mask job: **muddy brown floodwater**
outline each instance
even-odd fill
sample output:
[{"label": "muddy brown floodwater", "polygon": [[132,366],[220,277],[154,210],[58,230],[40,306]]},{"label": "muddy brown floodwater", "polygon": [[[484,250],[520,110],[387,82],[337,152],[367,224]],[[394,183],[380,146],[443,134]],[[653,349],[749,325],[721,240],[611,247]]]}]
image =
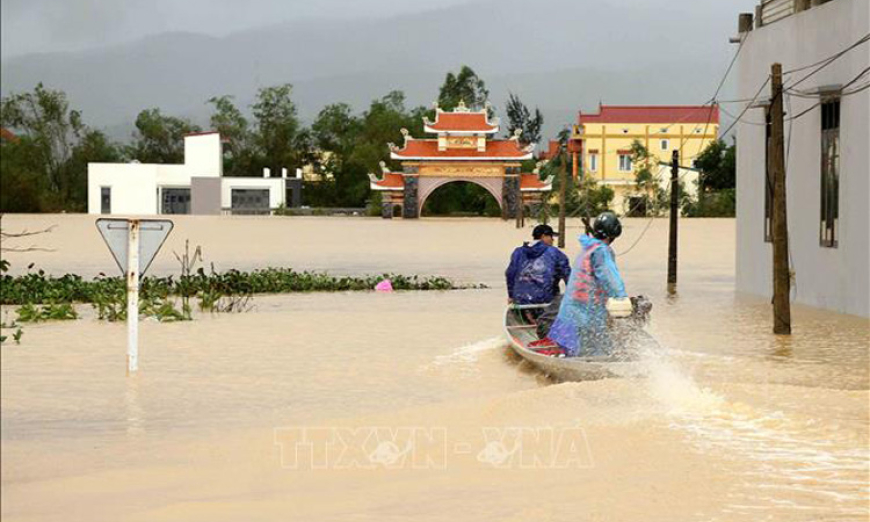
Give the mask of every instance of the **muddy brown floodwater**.
[{"label": "muddy brown floodwater", "polygon": [[[349,274],[393,272],[449,276],[461,281],[487,283],[492,289],[449,292],[354,293],[258,296],[252,313],[201,316],[189,323],[141,323],[140,374],[125,377],[125,326],[98,322],[86,305],[79,321],[27,326],[21,343],[2,346],[2,520],[163,521],[279,520],[326,521],[454,520],[543,521],[867,521],[870,498],[868,438],[868,361],[870,321],[796,306],[793,310],[794,333],[789,339],[772,336],[769,305],[762,299],[734,294],[734,222],[730,220],[682,220],[679,295],[668,299],[665,288],[667,222],[639,220],[628,220],[616,252],[638,245],[617,259],[630,293],[650,295],[655,307],[650,329],[663,348],[647,356],[648,378],[555,384],[508,355],[500,327],[505,297],[502,275],[510,250],[531,232],[497,220],[435,219],[386,222],[378,219],[182,217],[151,270],[161,274],[178,273],[173,253],[189,238],[218,269],[287,266]],[[10,216],[2,224],[9,230],[57,225],[53,232],[30,241],[54,250],[7,256],[18,274],[31,262],[53,274],[73,272],[88,276],[117,270],[88,215]],[[570,222],[568,254],[574,257],[578,222]]]}]

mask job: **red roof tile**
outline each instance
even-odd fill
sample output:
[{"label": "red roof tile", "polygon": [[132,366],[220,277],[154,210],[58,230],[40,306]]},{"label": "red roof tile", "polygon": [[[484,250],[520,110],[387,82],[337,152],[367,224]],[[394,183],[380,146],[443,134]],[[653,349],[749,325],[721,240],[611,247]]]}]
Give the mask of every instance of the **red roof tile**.
[{"label": "red roof tile", "polygon": [[5,128],[0,127],[0,138],[10,142],[17,142],[19,138],[12,132]]},{"label": "red roof tile", "polygon": [[557,156],[559,152],[560,146],[560,142],[557,140],[549,140],[548,144],[548,148],[546,151],[542,151],[539,155],[539,159],[544,160],[548,160],[553,158]]},{"label": "red roof tile", "polygon": [[393,149],[393,154],[398,158],[427,158],[438,159],[443,158],[448,159],[465,158],[482,159],[486,158],[505,159],[522,159],[530,157],[531,153],[523,148],[514,140],[487,140],[485,151],[481,152],[475,148],[449,149],[442,151],[438,151],[438,140],[407,140],[405,149]]},{"label": "red roof tile", "polygon": [[404,180],[402,174],[392,173],[385,173],[384,178],[380,181],[373,183],[381,188],[402,189],[404,188]]},{"label": "red roof tile", "polygon": [[651,124],[694,123],[702,123],[719,124],[719,113],[718,106],[609,106],[604,105],[599,108],[599,114],[587,114],[579,113],[577,122],[581,124],[592,123],[647,123]]},{"label": "red roof tile", "polygon": [[526,173],[520,175],[520,186],[521,190],[551,190],[551,184],[546,184],[540,180],[537,174],[524,174]]},{"label": "red roof tile", "polygon": [[488,122],[486,112],[437,112],[435,122],[428,126],[429,129],[441,132],[448,132],[452,131],[461,132],[493,132],[498,130],[498,126]]}]

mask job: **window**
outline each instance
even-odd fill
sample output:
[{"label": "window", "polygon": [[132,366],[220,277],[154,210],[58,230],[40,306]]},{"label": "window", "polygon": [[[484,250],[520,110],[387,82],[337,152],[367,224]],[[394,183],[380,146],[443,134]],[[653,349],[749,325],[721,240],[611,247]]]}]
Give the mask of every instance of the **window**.
[{"label": "window", "polygon": [[107,187],[103,186],[105,187],[101,187],[101,214],[111,214],[111,187]]},{"label": "window", "polygon": [[836,98],[824,101],[821,106],[821,190],[820,243],[823,247],[838,247],[839,201],[839,166],[840,160],[839,151],[840,101]]},{"label": "window", "polygon": [[191,190],[188,188],[162,188],[162,214],[190,214]]},{"label": "window", "polygon": [[270,194],[269,189],[239,189],[233,188],[231,191],[231,208],[233,214],[270,214]]},{"label": "window", "polygon": [[598,158],[597,160],[598,154],[596,153],[590,153],[589,156],[589,171],[592,172],[597,172],[598,168]]},{"label": "window", "polygon": [[772,122],[769,107],[765,111],[766,122],[765,131],[765,165],[763,189],[764,195],[764,242],[772,242],[772,201],[773,189],[772,170],[770,167],[770,153],[772,130]]},{"label": "window", "polygon": [[618,157],[618,170],[625,172],[630,172],[632,169],[632,162],[631,155],[626,153],[620,153]]},{"label": "window", "polygon": [[665,151],[669,150],[669,140],[667,139],[664,139],[660,140],[660,149],[661,151]]}]

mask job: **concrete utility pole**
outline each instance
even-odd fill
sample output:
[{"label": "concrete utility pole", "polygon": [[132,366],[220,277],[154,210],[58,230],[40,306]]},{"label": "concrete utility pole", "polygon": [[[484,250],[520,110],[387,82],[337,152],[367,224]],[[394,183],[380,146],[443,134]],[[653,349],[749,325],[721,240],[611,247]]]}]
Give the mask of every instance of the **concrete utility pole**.
[{"label": "concrete utility pole", "polygon": [[676,292],[677,276],[677,258],[679,199],[679,162],[680,154],[678,150],[674,150],[672,154],[671,177],[671,194],[669,220],[670,224],[669,235],[668,262],[668,272],[667,276],[668,292],[672,294]]},{"label": "concrete utility pole", "polygon": [[560,155],[562,160],[561,164],[560,175],[559,203],[558,242],[558,247],[564,249],[565,245],[566,215],[566,204],[567,176],[566,171],[567,153],[563,151]]},{"label": "concrete utility pole", "polygon": [[791,334],[790,304],[789,299],[790,281],[785,180],[784,145],[784,122],[782,76],[782,65],[775,62],[771,68],[771,77],[772,95],[770,111],[771,119],[771,136],[769,156],[770,163],[767,184],[772,183],[773,190],[772,207],[773,271],[773,294],[774,334]]}]

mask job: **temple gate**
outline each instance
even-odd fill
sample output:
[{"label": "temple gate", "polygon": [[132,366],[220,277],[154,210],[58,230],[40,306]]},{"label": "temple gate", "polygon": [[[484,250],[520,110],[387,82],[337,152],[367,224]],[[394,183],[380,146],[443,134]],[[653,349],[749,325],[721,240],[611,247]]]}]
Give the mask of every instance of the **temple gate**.
[{"label": "temple gate", "polygon": [[401,161],[402,172],[392,172],[381,162],[381,177],[369,173],[371,189],[382,193],[383,218],[392,218],[394,206],[401,206],[403,218],[419,218],[427,198],[439,187],[454,181],[463,181],[476,184],[487,190],[498,201],[504,219],[515,217],[520,204],[539,204],[552,187],[552,178],[542,181],[536,173],[521,173],[522,162],[532,158],[534,145],[521,145],[518,133],[508,139],[493,139],[499,128],[498,118],[489,121],[488,106],[479,111],[471,111],[461,102],[456,109],[448,112],[436,107],[435,122],[424,119],[424,131],[437,137],[428,139],[415,139],[403,128],[404,143],[402,147],[388,143],[392,159]]}]

